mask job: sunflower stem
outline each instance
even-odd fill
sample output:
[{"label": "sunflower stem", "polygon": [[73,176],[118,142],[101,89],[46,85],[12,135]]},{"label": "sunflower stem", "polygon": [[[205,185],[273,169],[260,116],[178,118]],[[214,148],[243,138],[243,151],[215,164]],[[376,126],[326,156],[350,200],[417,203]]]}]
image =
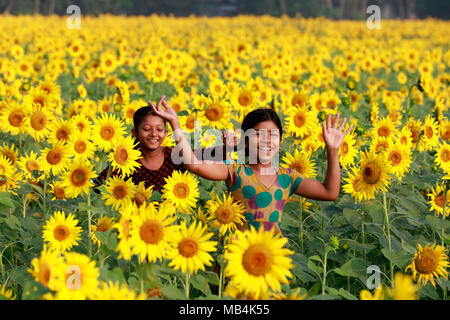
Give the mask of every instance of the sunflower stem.
[{"label": "sunflower stem", "polygon": [[47,174],[45,174],[44,177],[43,195],[43,215],[44,219],[47,219],[46,196],[47,180]]},{"label": "sunflower stem", "polygon": [[186,298],[189,299],[190,283],[189,284],[190,277],[190,273],[188,272],[187,271],[186,275],[185,290]]},{"label": "sunflower stem", "polygon": [[23,205],[23,209],[22,212],[23,218],[26,218],[26,211],[27,203],[28,199],[26,194],[24,197]]},{"label": "sunflower stem", "polygon": [[[384,208],[385,224],[386,230],[388,243],[388,247],[390,252],[392,251],[391,242],[390,225],[389,221],[387,205],[386,200],[385,192],[384,191],[382,192],[383,196],[383,204]],[[392,262],[390,260],[389,262],[390,266],[391,282],[392,283],[393,283],[394,277],[394,267]]]},{"label": "sunflower stem", "polygon": [[91,207],[90,190],[89,190],[87,194],[87,198],[88,214],[88,228],[89,240],[88,238],[89,246],[89,256],[92,257],[92,232],[91,228],[92,218],[92,213],[90,207]]},{"label": "sunflower stem", "polygon": [[325,250],[323,264],[323,269],[322,286],[322,295],[325,295],[326,280],[327,272],[327,262],[328,248],[326,245]]},{"label": "sunflower stem", "polygon": [[218,295],[221,299],[222,296],[223,282],[223,269],[224,268],[220,267],[219,280],[219,288]]},{"label": "sunflower stem", "polygon": [[302,198],[300,195],[300,214],[299,218],[300,226],[300,236],[299,234],[300,242],[300,252],[303,253],[304,247],[303,240],[304,236],[303,223],[303,209],[302,202]]},{"label": "sunflower stem", "polygon": [[445,247],[445,231],[444,227],[446,214],[446,207],[447,195],[446,184],[444,184],[444,191],[443,208],[442,218],[443,220],[443,226],[441,230],[441,246],[444,247]]}]

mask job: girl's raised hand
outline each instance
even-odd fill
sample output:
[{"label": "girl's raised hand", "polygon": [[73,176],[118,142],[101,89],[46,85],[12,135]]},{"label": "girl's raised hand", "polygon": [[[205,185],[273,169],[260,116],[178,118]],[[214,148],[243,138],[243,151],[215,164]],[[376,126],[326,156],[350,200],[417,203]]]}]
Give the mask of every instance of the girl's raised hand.
[{"label": "girl's raised hand", "polygon": [[[172,126],[173,129],[174,125],[174,124],[178,123],[178,117],[176,111],[168,105],[168,104],[165,100],[165,96],[162,96],[156,105],[156,106],[150,101],[148,101],[148,103],[152,108],[155,113],[156,114],[169,122]],[[163,109],[161,105],[165,106],[164,107]]]},{"label": "girl's raised hand", "polygon": [[338,150],[344,138],[353,128],[351,125],[343,134],[342,131],[346,122],[346,118],[343,119],[342,124],[338,127],[340,113],[337,113],[333,125],[331,125],[331,115],[329,114],[327,115],[326,124],[325,121],[322,125],[323,129],[323,135],[324,139],[327,149],[332,150]]}]

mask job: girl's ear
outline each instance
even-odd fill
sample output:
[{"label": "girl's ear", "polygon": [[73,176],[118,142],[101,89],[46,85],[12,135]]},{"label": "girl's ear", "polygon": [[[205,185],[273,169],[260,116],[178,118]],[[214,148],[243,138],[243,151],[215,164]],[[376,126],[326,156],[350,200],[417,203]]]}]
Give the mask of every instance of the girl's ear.
[{"label": "girl's ear", "polygon": [[137,133],[135,129],[133,127],[131,131],[133,137],[137,138]]}]

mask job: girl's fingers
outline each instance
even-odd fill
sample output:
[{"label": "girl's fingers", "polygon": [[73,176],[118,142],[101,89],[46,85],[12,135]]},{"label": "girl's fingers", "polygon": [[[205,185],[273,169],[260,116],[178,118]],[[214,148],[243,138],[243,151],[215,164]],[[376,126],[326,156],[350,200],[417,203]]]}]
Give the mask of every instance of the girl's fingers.
[{"label": "girl's fingers", "polygon": [[331,128],[331,116],[329,113],[327,116],[327,120],[326,118],[327,123],[325,124],[327,124],[327,128]]},{"label": "girl's fingers", "polygon": [[338,124],[339,120],[340,113],[337,113],[333,126],[334,129],[336,129]]},{"label": "girl's fingers", "polygon": [[354,128],[352,126],[350,127],[344,132],[343,137],[344,137]]},{"label": "girl's fingers", "polygon": [[159,111],[163,111],[161,109],[161,105],[162,101],[166,100],[165,99],[165,96],[162,96],[157,103],[157,106],[156,106]]},{"label": "girl's fingers", "polygon": [[341,126],[340,126],[338,131],[341,132],[343,130],[347,119],[345,118],[344,118],[342,123]]}]

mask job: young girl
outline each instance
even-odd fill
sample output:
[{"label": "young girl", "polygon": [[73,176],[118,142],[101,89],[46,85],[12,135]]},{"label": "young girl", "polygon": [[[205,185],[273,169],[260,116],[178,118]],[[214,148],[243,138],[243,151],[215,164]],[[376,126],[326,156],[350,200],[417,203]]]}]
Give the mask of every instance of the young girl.
[{"label": "young girl", "polygon": [[179,152],[182,157],[185,168],[195,174],[210,180],[223,180],[235,199],[241,201],[246,208],[245,216],[246,220],[242,229],[252,226],[258,228],[262,225],[266,231],[275,228],[275,232],[280,232],[279,225],[283,208],[288,198],[294,193],[309,199],[330,201],[338,198],[340,183],[339,148],[345,136],[352,128],[351,126],[343,133],[346,117],[338,128],[339,112],[337,115],[332,126],[330,114],[327,118],[326,123],[322,124],[323,133],[328,159],[328,166],[324,183],[314,179],[305,178],[298,172],[292,169],[277,168],[274,164],[279,153],[282,135],[282,125],[276,112],[271,109],[258,109],[251,112],[245,117],[241,126],[243,134],[243,141],[246,153],[252,161],[240,164],[236,162],[229,164],[194,160],[195,155],[183,134],[175,111],[163,99],[162,104],[165,110],[160,105],[152,106],[154,112],[169,122],[173,130]]},{"label": "young girl", "polygon": [[[156,107],[148,100],[149,105],[141,108],[136,111],[133,117],[133,123],[132,134],[138,143],[137,148],[141,149],[142,157],[136,161],[141,165],[137,169],[131,176],[133,184],[137,185],[143,180],[146,188],[153,186],[153,190],[162,191],[164,187],[166,178],[172,175],[173,171],[178,170],[183,172],[187,169],[181,164],[175,164],[172,160],[171,155],[172,147],[163,147],[162,144],[168,133],[167,127],[165,119],[154,112],[152,108],[157,108],[165,98],[164,95],[158,102]],[[106,180],[110,166],[109,166],[96,178],[94,191],[99,192],[96,188]],[[120,175],[120,170],[113,170],[110,175],[113,176]],[[213,148],[210,153],[214,156],[217,148]],[[223,134],[224,143],[226,138]]]}]

